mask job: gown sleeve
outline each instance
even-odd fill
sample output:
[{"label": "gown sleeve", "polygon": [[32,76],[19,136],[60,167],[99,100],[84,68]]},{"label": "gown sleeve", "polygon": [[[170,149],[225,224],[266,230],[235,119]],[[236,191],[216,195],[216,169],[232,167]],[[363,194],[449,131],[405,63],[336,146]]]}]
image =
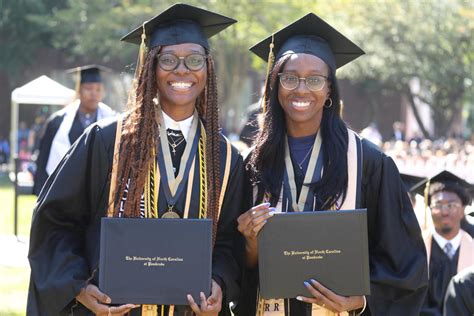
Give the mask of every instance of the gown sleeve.
[{"label": "gown sleeve", "polygon": [[[220,215],[218,224],[216,240],[213,252],[213,265],[212,272],[213,278],[222,288],[224,297],[222,305],[224,311],[231,301],[234,303],[239,294],[240,286],[240,268],[237,261],[235,247],[235,242],[238,237],[237,224],[237,218],[242,211],[243,185],[244,168],[242,158],[233,147],[232,150],[232,165]],[[225,163],[221,160],[221,164]]]},{"label": "gown sleeve", "polygon": [[364,160],[363,169],[362,196],[363,206],[367,207],[368,219],[369,254],[371,289],[371,295],[367,297],[369,307],[371,315],[418,315],[426,294],[428,281],[426,251],[422,238],[421,231],[407,193],[404,189],[396,166],[391,158],[383,154],[370,142],[363,140],[363,154]]},{"label": "gown sleeve", "polygon": [[108,175],[111,167],[111,148],[114,140],[108,142],[111,146],[104,141],[104,135],[98,125],[94,125],[87,130],[70,149],[58,166],[55,171],[48,179],[38,199],[33,215],[30,237],[30,246],[28,256],[31,268],[30,287],[27,308],[28,315],[58,315],[74,301],[75,297],[86,284],[91,275],[92,268],[85,252],[88,226],[101,210],[99,205],[100,197],[107,194]]},{"label": "gown sleeve", "polygon": [[443,314],[444,316],[457,315],[470,315],[474,314],[474,267],[472,267],[464,270],[457,275],[453,277],[448,286],[444,302],[444,309]]}]

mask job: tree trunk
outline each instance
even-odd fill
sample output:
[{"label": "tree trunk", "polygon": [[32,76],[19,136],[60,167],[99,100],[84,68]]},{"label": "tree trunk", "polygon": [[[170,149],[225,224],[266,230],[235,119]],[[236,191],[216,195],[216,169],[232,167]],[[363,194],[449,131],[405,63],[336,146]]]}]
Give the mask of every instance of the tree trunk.
[{"label": "tree trunk", "polygon": [[416,120],[424,136],[424,138],[430,138],[430,136],[425,127],[422,121],[418,112],[418,110],[415,103],[415,97],[413,93],[411,91],[409,87],[408,86],[405,90],[406,95],[413,112]]}]

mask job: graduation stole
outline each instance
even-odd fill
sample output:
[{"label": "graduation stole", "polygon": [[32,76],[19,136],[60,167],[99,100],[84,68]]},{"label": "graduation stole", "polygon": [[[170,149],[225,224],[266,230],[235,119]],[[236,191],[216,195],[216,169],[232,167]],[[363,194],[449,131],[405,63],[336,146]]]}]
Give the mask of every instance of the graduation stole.
[{"label": "graduation stole", "polygon": [[[285,169],[283,182],[276,208],[276,212],[287,212],[292,210],[296,212],[307,211],[314,211],[316,206],[314,192],[309,194],[310,189],[308,184],[320,180],[323,172],[321,146],[322,140],[319,131],[314,141],[313,150],[298,200],[297,195],[297,190],[295,182],[293,166],[291,161],[287,139],[285,139]],[[359,136],[348,128],[348,139],[349,141],[347,155],[348,180],[347,191],[344,201],[342,201],[342,197],[330,208],[331,210],[350,209],[355,209],[360,203],[362,171],[362,149]],[[273,299],[265,300],[257,292],[257,305],[256,316],[290,316],[290,299]],[[349,315],[349,312],[335,313],[316,304],[311,304],[311,311],[309,315],[314,316],[342,316]],[[269,202],[272,195],[265,191],[262,202]],[[254,190],[254,200],[256,200],[257,191]]]},{"label": "graduation stole", "polygon": [[[199,118],[196,111],[194,121],[190,131],[191,137],[194,129],[195,137],[189,139],[191,143],[198,139],[197,144],[197,155],[199,160],[200,188],[199,218],[206,218],[207,214],[206,210],[207,206],[207,164],[205,155],[206,151],[206,133],[203,124],[199,122]],[[145,218],[158,218],[158,195],[160,187],[161,177],[160,169],[156,163],[152,163],[149,168],[148,172],[149,174],[145,181],[144,193],[145,211]],[[123,119],[121,116],[117,121],[117,126],[115,139],[109,196],[109,207],[107,213],[107,217],[113,217],[114,213],[114,196],[117,180],[117,172],[119,157],[119,153],[122,130]],[[226,137],[226,160],[219,199],[218,212],[217,218],[219,218],[230,174],[231,158],[232,152],[231,143]],[[182,160],[180,168],[183,172],[181,181],[187,173],[188,177],[187,192],[184,211],[183,218],[188,218],[191,199],[192,186],[194,178],[195,162],[196,158],[194,154],[191,164],[186,173],[184,171],[186,162]],[[165,306],[149,305],[142,305],[142,316],[165,316]],[[178,182],[172,182],[173,188],[168,181],[169,189],[176,193]],[[174,316],[175,306],[171,305],[168,309],[168,316]],[[160,143],[164,143],[165,147],[169,150],[167,137],[162,137]],[[156,149],[152,152],[156,157]],[[175,180],[179,178],[180,172]],[[192,151],[191,147],[188,151]],[[166,170],[168,176],[168,170]]]}]

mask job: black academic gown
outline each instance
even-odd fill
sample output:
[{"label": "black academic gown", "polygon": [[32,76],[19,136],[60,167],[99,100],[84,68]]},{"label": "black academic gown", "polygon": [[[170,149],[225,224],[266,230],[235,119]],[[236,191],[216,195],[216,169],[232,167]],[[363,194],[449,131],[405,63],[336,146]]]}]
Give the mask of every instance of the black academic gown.
[{"label": "black academic gown", "polygon": [[[363,315],[372,315],[383,316],[418,315],[427,290],[427,263],[426,252],[419,226],[408,196],[404,188],[398,171],[392,159],[384,154],[373,144],[366,140],[362,140],[363,163],[361,208],[367,208],[371,294],[367,299],[367,307]],[[236,315],[243,316],[252,316],[256,314],[255,307],[258,279],[258,268],[253,269],[244,269],[242,289]],[[290,300],[290,315],[310,316],[310,304],[302,303],[296,300]],[[298,168],[294,168],[296,184],[301,187],[303,175],[298,173]],[[247,177],[246,182],[246,196],[252,197],[252,190]],[[243,237],[241,237],[240,249],[243,253]],[[247,209],[253,204],[250,200],[247,205]]]},{"label": "black academic gown", "polygon": [[[106,119],[90,127],[71,148],[54,172],[48,179],[39,197],[33,216],[30,239],[29,259],[31,268],[31,275],[27,309],[27,315],[65,315],[73,311],[75,315],[90,315],[93,314],[80,304],[72,309],[75,303],[75,297],[86,284],[86,279],[97,285],[99,272],[97,268],[99,263],[100,219],[106,215],[110,183],[110,176],[116,125],[116,119]],[[233,147],[232,152],[230,175],[218,224],[217,238],[213,252],[213,264],[212,271],[213,277],[221,286],[224,292],[223,315],[227,315],[226,306],[238,296],[240,272],[233,253],[235,240],[238,233],[236,219],[241,211],[243,184],[243,165],[241,157]],[[221,178],[224,171],[226,146],[223,137],[221,143]],[[193,194],[189,217],[197,217],[191,210],[200,209]],[[132,314],[139,315],[140,311],[136,309]],[[181,315],[180,312],[174,312],[176,316]],[[178,201],[177,207],[184,201]]]},{"label": "black academic gown", "polygon": [[431,247],[431,251],[429,267],[429,283],[428,292],[420,314],[422,316],[442,316],[444,299],[448,285],[452,277],[457,274],[457,268],[460,248],[459,247],[451,260],[433,238]]},{"label": "black academic gown", "polygon": [[444,304],[443,316],[464,315],[474,315],[474,266],[465,269],[451,279],[447,289]]},{"label": "black academic gown", "polygon": [[[48,176],[46,169],[53,140],[64,118],[65,113],[61,111],[53,114],[48,120],[45,126],[44,133],[41,139],[39,147],[39,154],[36,163],[37,169],[34,178],[33,194],[38,196]],[[73,144],[80,136],[84,132],[84,128],[77,114],[77,112],[68,135],[70,143]]]}]

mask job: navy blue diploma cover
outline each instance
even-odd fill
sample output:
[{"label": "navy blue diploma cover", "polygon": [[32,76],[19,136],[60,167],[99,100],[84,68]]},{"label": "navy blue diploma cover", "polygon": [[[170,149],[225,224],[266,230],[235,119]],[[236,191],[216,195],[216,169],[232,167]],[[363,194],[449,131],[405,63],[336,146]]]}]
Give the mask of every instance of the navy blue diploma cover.
[{"label": "navy blue diploma cover", "polygon": [[143,304],[188,305],[186,294],[191,294],[195,300],[199,300],[199,295],[201,291],[209,296],[211,288],[212,242],[212,221],[208,219],[149,219],[127,218],[111,218],[103,217],[101,223],[101,233],[99,279],[99,288],[111,298],[113,304],[122,304],[126,303]]},{"label": "navy blue diploma cover", "polygon": [[260,294],[264,299],[279,298],[294,298],[300,295],[308,297],[312,296],[302,282],[314,279],[337,294],[346,296],[357,295],[370,295],[370,285],[366,209],[361,210],[278,213],[269,219],[258,236],[258,250]]}]

